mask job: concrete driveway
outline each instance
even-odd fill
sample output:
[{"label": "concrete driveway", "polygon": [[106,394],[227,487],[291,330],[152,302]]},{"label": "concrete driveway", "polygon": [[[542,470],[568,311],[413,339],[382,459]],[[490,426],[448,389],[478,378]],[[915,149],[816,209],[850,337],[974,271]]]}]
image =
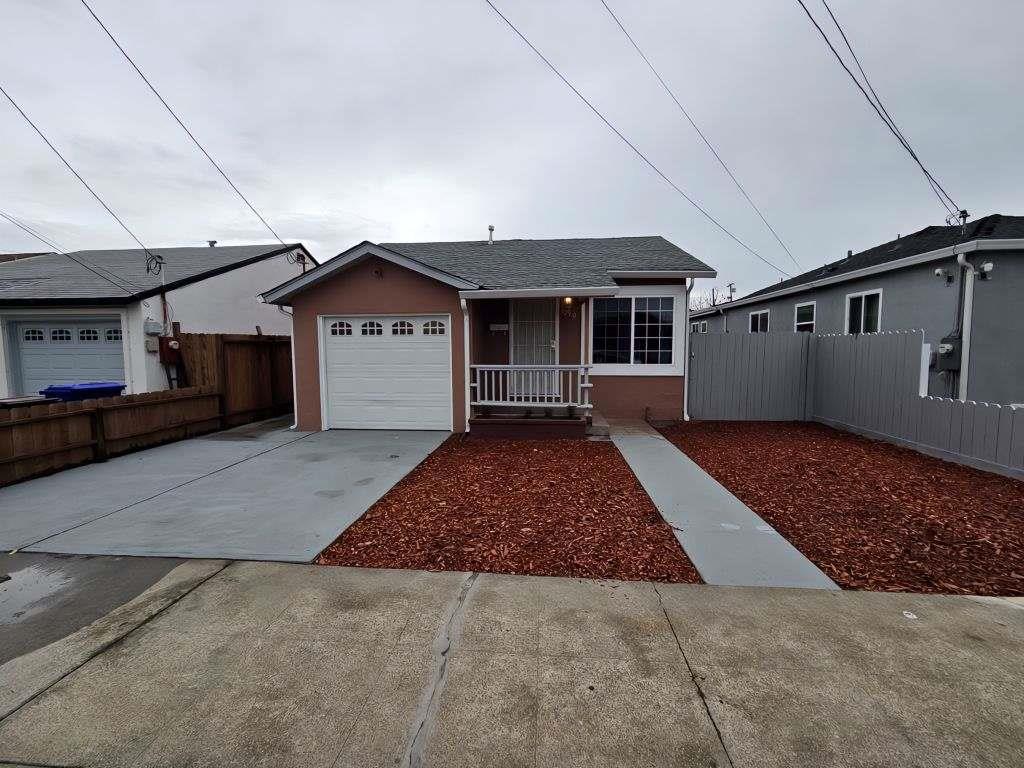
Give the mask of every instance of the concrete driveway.
[{"label": "concrete driveway", "polygon": [[0,549],[34,552],[276,560],[307,563],[444,440],[448,433],[400,431],[340,431],[305,433],[290,431],[280,419],[146,450],[0,489]]},{"label": "concrete driveway", "polygon": [[441,572],[398,571],[192,560],[131,603],[78,635],[0,667],[0,761],[31,765],[356,767],[363,766],[653,767],[1010,766],[1024,765],[1024,612],[1009,600],[776,588],[711,587]]}]

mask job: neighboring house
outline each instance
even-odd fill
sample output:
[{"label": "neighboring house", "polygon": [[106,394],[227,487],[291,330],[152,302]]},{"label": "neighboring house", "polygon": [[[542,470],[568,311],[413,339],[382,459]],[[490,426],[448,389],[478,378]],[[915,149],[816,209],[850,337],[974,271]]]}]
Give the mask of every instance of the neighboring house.
[{"label": "neighboring house", "polygon": [[929,395],[1007,404],[1024,401],[1024,217],[995,215],[961,226],[932,226],[755,292],[736,301],[691,313],[691,328],[699,332],[761,332],[868,333],[876,331],[922,329],[932,357],[929,376]]},{"label": "neighboring house", "polygon": [[[493,425],[495,413],[571,416],[575,422],[590,403],[606,415],[672,419],[682,417],[687,337],[687,297],[696,277],[714,277],[716,271],[660,236],[585,239],[359,244],[307,273],[262,294],[266,302],[292,306],[297,425],[304,430],[340,428],[464,430]],[[533,418],[531,425],[543,426],[545,418]]]},{"label": "neighboring house", "polygon": [[265,333],[290,333],[291,320],[276,308],[261,304],[255,296],[268,283],[300,275],[306,264],[316,264],[301,244],[149,249],[166,260],[160,275],[147,274],[145,253],[141,250],[101,250],[43,254],[0,263],[0,397],[34,394],[51,384],[96,380],[124,381],[128,394],[168,388],[168,379],[157,353],[158,336],[167,333],[170,322],[179,322],[184,332],[255,333],[257,325]]}]

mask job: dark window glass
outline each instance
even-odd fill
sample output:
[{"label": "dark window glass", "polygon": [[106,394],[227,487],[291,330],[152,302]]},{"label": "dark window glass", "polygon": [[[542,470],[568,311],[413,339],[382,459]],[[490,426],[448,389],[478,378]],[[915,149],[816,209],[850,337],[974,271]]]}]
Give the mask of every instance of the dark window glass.
[{"label": "dark window glass", "polygon": [[634,300],[634,345],[632,361],[636,364],[672,364],[673,297],[639,297]]},{"label": "dark window glass", "polygon": [[629,363],[630,329],[630,316],[631,300],[627,298],[594,298],[593,303],[593,326],[594,330],[593,345],[593,363],[598,364],[618,364]]},{"label": "dark window glass", "polygon": [[879,329],[880,294],[869,294],[864,297],[863,322],[863,333],[877,333]]},{"label": "dark window glass", "polygon": [[853,334],[861,332],[862,322],[863,296],[855,296],[849,298],[848,311],[848,325],[847,332]]}]

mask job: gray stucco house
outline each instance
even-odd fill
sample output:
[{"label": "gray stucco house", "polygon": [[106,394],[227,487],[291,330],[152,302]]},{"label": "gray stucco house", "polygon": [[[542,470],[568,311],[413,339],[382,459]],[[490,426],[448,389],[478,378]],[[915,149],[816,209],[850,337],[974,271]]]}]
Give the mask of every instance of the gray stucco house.
[{"label": "gray stucco house", "polygon": [[922,329],[930,350],[929,395],[1005,404],[1024,403],[1024,217],[993,214],[962,226],[933,226],[817,268],[728,303],[690,313],[692,332],[758,333],[762,332],[865,333],[890,330]]}]

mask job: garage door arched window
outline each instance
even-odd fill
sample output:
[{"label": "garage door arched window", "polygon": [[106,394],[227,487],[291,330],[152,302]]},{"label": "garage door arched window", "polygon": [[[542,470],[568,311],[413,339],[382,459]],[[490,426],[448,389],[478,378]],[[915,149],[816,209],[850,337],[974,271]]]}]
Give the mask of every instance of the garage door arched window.
[{"label": "garage door arched window", "polygon": [[352,326],[347,322],[339,321],[331,323],[330,328],[330,336],[352,336]]},{"label": "garage door arched window", "polygon": [[23,336],[23,341],[28,342],[42,342],[46,339],[42,329],[32,328],[24,329]]},{"label": "garage door arched window", "polygon": [[100,337],[98,329],[85,328],[87,329],[80,329],[78,336],[80,342],[94,342],[99,341]]},{"label": "garage door arched window", "polygon": [[440,321],[433,320],[425,323],[423,330],[424,335],[445,335],[445,324]]},{"label": "garage door arched window", "polygon": [[122,342],[122,332],[120,328],[112,328],[105,331],[105,340],[108,342]]},{"label": "garage door arched window", "polygon": [[414,327],[412,323],[407,321],[397,321],[392,324],[391,329],[392,335],[414,335]]},{"label": "garage door arched window", "polygon": [[72,335],[70,329],[59,328],[51,330],[51,342],[72,342]]},{"label": "garage door arched window", "polygon": [[361,335],[366,336],[379,336],[383,335],[383,327],[381,323],[376,321],[367,321],[362,323],[361,328]]}]

